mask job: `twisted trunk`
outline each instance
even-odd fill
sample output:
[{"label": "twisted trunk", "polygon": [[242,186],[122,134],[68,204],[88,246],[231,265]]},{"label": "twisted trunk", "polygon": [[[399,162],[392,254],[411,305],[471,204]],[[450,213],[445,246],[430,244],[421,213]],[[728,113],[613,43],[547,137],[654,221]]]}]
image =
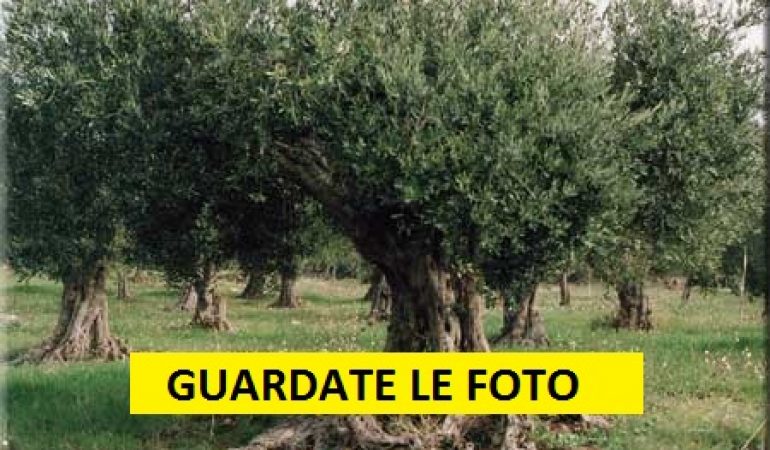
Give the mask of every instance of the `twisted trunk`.
[{"label": "twisted trunk", "polygon": [[505,341],[523,345],[532,345],[537,346],[550,345],[543,320],[535,306],[537,284],[534,284],[511,295],[506,296],[503,329],[500,335],[492,341],[496,345]]},{"label": "twisted trunk", "polygon": [[[362,210],[349,201],[351,197],[344,184],[337,182],[324,156],[323,144],[311,134],[294,137],[290,143],[275,142],[275,154],[281,167],[310,195],[321,204],[353,242],[362,256],[382,270],[392,292],[391,319],[389,323],[385,351],[490,351],[482,326],[483,301],[471,276],[463,274],[453,274],[439,261],[440,233],[430,226],[409,226],[420,223],[419,213],[406,204],[380,204],[374,209]],[[249,448],[257,449],[280,448],[381,448],[399,446],[410,448],[440,448],[449,443],[458,447],[481,436],[490,436],[498,448],[509,450],[529,448],[527,433],[530,424],[525,417],[518,415],[502,416],[357,416],[338,418],[308,419],[309,423],[289,424],[287,429],[275,429],[277,435],[269,432],[255,440]],[[412,229],[409,234],[403,233],[404,225]],[[393,421],[400,422],[395,426],[390,426]]]},{"label": "twisted trunk", "polygon": [[651,312],[648,298],[643,291],[643,283],[635,281],[626,281],[620,283],[616,288],[619,300],[619,309],[616,317],[614,323],[615,328],[619,328],[648,330],[652,328],[651,317]]},{"label": "twisted trunk", "polygon": [[195,326],[223,331],[231,330],[232,326],[226,318],[226,300],[215,293],[216,273],[215,266],[211,263],[206,263],[202,269],[199,275],[192,284],[195,292],[196,299],[194,315],[191,324]]},{"label": "twisted trunk", "polygon": [[489,351],[489,346],[484,334],[482,324],[483,299],[476,291],[476,284],[472,277],[466,275],[454,277],[431,256],[419,255],[391,267],[383,268],[391,288],[392,296],[392,315],[388,330],[385,350],[417,352],[430,351]]},{"label": "twisted trunk", "polygon": [[247,283],[243,291],[239,297],[246,299],[255,299],[263,297],[265,294],[265,276],[263,272],[259,270],[252,269],[248,271]]},{"label": "twisted trunk", "polygon": [[115,360],[125,358],[129,351],[128,346],[120,339],[111,335],[108,319],[108,308],[106,288],[106,267],[101,263],[92,268],[63,278],[63,291],[58,321],[52,336],[40,346],[31,351],[21,359],[30,362],[44,362],[53,361],[62,362],[88,359]]},{"label": "twisted trunk", "polygon": [[270,306],[274,308],[298,308],[301,303],[299,298],[296,294],[295,288],[296,284],[298,271],[295,264],[289,264],[279,269],[280,281],[280,290],[278,300]]}]

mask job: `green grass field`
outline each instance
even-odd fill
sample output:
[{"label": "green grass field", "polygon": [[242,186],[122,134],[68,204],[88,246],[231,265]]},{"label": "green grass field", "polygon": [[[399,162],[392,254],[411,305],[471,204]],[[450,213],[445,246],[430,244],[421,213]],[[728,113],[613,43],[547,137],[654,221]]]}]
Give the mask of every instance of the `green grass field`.
[{"label": "green grass field", "polygon": [[[645,356],[645,415],[610,417],[614,427],[606,434],[598,431],[587,435],[553,435],[538,427],[539,449],[567,449],[585,445],[591,448],[648,450],[669,449],[739,449],[762,423],[764,398],[764,338],[761,307],[725,293],[704,297],[698,290],[689,304],[682,306],[677,293],[653,287],[650,292],[656,329],[650,333],[620,332],[599,325],[615,308],[614,300],[603,298],[604,292],[594,284],[591,296],[583,285],[574,290],[571,308],[558,307],[557,291],[546,286],[539,292],[538,301],[555,351],[643,351]],[[243,444],[276,419],[267,417],[241,417],[131,416],[128,412],[128,366],[126,362],[6,367],[8,429],[12,449],[216,449]],[[134,300],[126,302],[111,301],[110,318],[113,333],[127,340],[134,350],[298,350],[321,351],[380,350],[385,334],[385,324],[368,325],[365,318],[369,306],[358,300],[366,288],[354,281],[327,281],[304,279],[298,285],[305,304],[299,310],[283,311],[266,308],[272,300],[250,301],[229,298],[228,315],[237,330],[233,333],[217,333],[189,328],[190,313],[164,310],[176,300],[176,293],[161,286],[133,286]],[[23,323],[6,331],[6,357],[38,344],[52,330],[59,305],[60,285],[36,279],[23,283],[9,282],[5,288],[6,312],[18,315]],[[501,326],[501,311],[490,310],[485,318],[488,334],[493,335]],[[224,283],[221,293],[234,296],[240,286]],[[745,448],[758,449],[761,443],[754,440]]]}]

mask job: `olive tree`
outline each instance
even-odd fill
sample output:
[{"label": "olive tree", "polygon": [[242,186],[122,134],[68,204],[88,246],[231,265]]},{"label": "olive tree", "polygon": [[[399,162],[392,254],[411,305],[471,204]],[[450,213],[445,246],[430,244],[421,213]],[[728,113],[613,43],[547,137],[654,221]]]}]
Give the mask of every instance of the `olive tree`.
[{"label": "olive tree", "polygon": [[591,14],[586,5],[504,1],[440,6],[433,2],[354,4],[323,2],[318,6],[299,4],[290,12],[285,8],[267,9],[253,16],[252,32],[257,43],[271,42],[263,54],[254,55],[249,70],[266,88],[256,99],[269,113],[261,129],[282,169],[293,176],[306,192],[320,202],[355,244],[359,252],[385,274],[394,296],[386,349],[415,351],[488,350],[480,320],[483,305],[477,289],[487,267],[508,266],[495,272],[499,284],[512,283],[525,268],[511,267],[509,255],[519,255],[528,267],[549,261],[549,248],[561,248],[580,234],[593,211],[611,198],[608,187],[616,184],[615,168],[621,161],[616,151],[624,116],[623,103],[608,96],[608,67],[593,32]]},{"label": "olive tree", "polygon": [[123,157],[127,132],[125,117],[131,114],[130,93],[125,75],[130,49],[123,25],[134,9],[130,2],[99,3],[72,0],[58,2],[20,1],[7,4],[8,20],[2,58],[2,75],[8,85],[8,110],[4,111],[8,137],[8,223],[10,264],[19,273],[27,275],[41,274],[60,280],[63,284],[59,317],[52,335],[42,346],[30,353],[29,359],[66,361],[86,358],[119,359],[127,355],[127,344],[110,333],[107,297],[105,283],[109,261],[113,258],[119,244],[116,240],[123,217],[122,175],[131,165]]},{"label": "olive tree", "polygon": [[653,111],[648,120],[632,129],[623,146],[632,158],[631,176],[640,193],[635,212],[617,220],[623,223],[623,232],[611,236],[609,249],[602,255],[607,274],[616,285],[620,306],[616,322],[617,326],[646,329],[651,326],[649,306],[643,288],[645,278],[653,266],[662,270],[676,268],[691,273],[716,264],[724,248],[740,235],[741,223],[749,222],[753,204],[757,204],[761,177],[757,127],[753,121],[759,101],[758,57],[755,53],[737,48],[734,37],[736,31],[732,18],[720,12],[688,3],[669,0],[635,0],[611,4],[608,15],[613,44],[613,90],[632,92],[631,109]]},{"label": "olive tree", "polygon": [[[393,294],[386,351],[489,351],[482,324],[483,301],[479,290],[485,281],[502,287],[530,281],[518,279],[562,257],[557,253],[582,234],[592,216],[616,200],[615,192],[627,184],[617,173],[624,164],[619,142],[628,121],[624,100],[608,95],[610,70],[606,53],[597,39],[593,10],[584,3],[517,1],[443,2],[365,2],[325,1],[294,5],[264,4],[252,14],[246,28],[247,38],[237,40],[240,69],[234,74],[243,90],[232,94],[221,106],[253,118],[260,149],[277,160],[279,167],[321,205],[362,256],[384,273]],[[360,419],[369,439],[385,439],[373,419]],[[444,427],[462,435],[460,423],[449,418]],[[517,419],[507,421],[511,439],[519,435]],[[239,102],[246,95],[251,103]]]},{"label": "olive tree", "polygon": [[170,281],[189,284],[196,295],[193,324],[218,329],[230,329],[224,306],[215,291],[217,268],[232,258],[234,249],[226,245],[218,200],[247,158],[242,146],[229,140],[232,130],[226,126],[227,117],[212,117],[206,108],[207,102],[216,102],[216,90],[207,91],[201,86],[215,86],[222,67],[218,65],[216,46],[190,16],[189,6],[172,0],[140,5],[136,21],[144,14],[156,14],[163,19],[156,27],[139,27],[133,22],[133,64],[129,69],[132,100],[135,112],[130,125],[134,135],[128,156],[135,166],[127,176],[126,188],[131,193],[126,212],[127,231],[134,245],[132,258],[145,264],[161,268]]},{"label": "olive tree", "polygon": [[279,308],[295,308],[300,306],[300,299],[296,292],[296,282],[302,271],[304,260],[315,250],[326,231],[317,206],[311,202],[293,185],[288,183],[276,174],[268,175],[263,173],[261,177],[253,177],[247,182],[237,182],[219,203],[226,229],[225,234],[230,246],[234,249],[234,256],[242,266],[248,270],[250,277],[263,277],[270,272],[277,272],[279,276],[279,296],[272,306]]},{"label": "olive tree", "polygon": [[253,128],[238,110],[225,111],[217,107],[238,86],[232,54],[223,51],[224,43],[232,34],[226,19],[238,17],[241,10],[214,2],[197,2],[191,8],[180,5],[168,13],[169,26],[138,38],[142,63],[135,68],[135,99],[142,113],[135,126],[142,134],[132,152],[139,167],[132,182],[136,193],[130,209],[129,227],[136,243],[137,254],[147,262],[162,267],[170,279],[193,286],[197,300],[192,324],[219,329],[231,328],[224,314],[222,298],[215,294],[217,269],[227,262],[238,259],[249,270],[278,270],[282,281],[281,293],[275,307],[297,307],[298,299],[294,289],[302,258],[312,247],[305,230],[312,208],[303,193],[278,172],[275,162],[260,156]]}]

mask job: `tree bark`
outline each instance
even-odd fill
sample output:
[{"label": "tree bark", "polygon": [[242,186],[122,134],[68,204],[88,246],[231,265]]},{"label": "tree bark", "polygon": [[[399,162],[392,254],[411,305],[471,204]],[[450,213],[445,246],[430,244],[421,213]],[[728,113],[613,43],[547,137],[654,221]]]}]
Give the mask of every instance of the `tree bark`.
[{"label": "tree bark", "polygon": [[561,273],[559,282],[560,294],[560,306],[566,306],[570,305],[571,300],[571,296],[570,287],[568,281],[568,272],[565,271]]},{"label": "tree bark", "polygon": [[619,309],[616,317],[614,323],[615,328],[623,328],[635,330],[648,330],[652,328],[651,317],[651,312],[648,298],[643,291],[643,283],[635,281],[629,281],[625,282],[621,282],[616,288],[619,300]]},{"label": "tree bark", "polygon": [[226,300],[215,293],[216,273],[214,265],[210,263],[206,263],[198,276],[193,283],[196,299],[195,310],[191,324],[195,326],[223,331],[231,330],[232,326],[226,318]]},{"label": "tree bark", "polygon": [[179,309],[185,311],[194,311],[197,303],[197,296],[195,288],[193,283],[187,283],[183,285],[183,286],[176,304],[173,308],[166,308],[169,309]]},{"label": "tree bark", "polygon": [[257,299],[263,297],[265,294],[265,275],[259,270],[252,270],[254,269],[248,271],[247,283],[243,291],[239,296],[240,298],[249,299]]},{"label": "tree bark", "polygon": [[108,360],[124,359],[128,354],[129,348],[122,340],[112,335],[109,328],[106,283],[106,268],[102,263],[93,268],[63,278],[63,291],[58,321],[51,338],[38,347],[32,350],[21,359],[26,362],[65,362],[89,359]]},{"label": "tree bark", "polygon": [[295,265],[282,267],[279,271],[280,277],[280,289],[279,296],[276,302],[271,305],[272,308],[298,308],[301,304],[300,298],[296,294],[297,269]]},{"label": "tree bark", "polygon": [[531,286],[505,298],[505,306],[503,330],[492,342],[496,345],[505,341],[516,343],[522,345],[541,346],[550,344],[542,318],[539,312],[535,307],[537,284]]},{"label": "tree bark", "polygon": [[119,270],[117,275],[118,279],[117,294],[117,300],[127,300],[131,298],[131,293],[130,293],[128,277],[125,270]]},{"label": "tree bark", "polygon": [[452,279],[449,272],[440,266],[430,255],[417,256],[392,267],[383,268],[392,292],[392,316],[389,324],[385,351],[417,352],[432,351],[489,351],[489,346],[483,332],[481,316],[483,309],[483,300],[476,290],[475,282],[466,275]]},{"label": "tree bark", "polygon": [[375,269],[372,275],[370,286],[364,298],[371,304],[369,316],[369,321],[385,320],[389,318],[391,313],[392,295],[387,281],[383,274],[379,269]]}]

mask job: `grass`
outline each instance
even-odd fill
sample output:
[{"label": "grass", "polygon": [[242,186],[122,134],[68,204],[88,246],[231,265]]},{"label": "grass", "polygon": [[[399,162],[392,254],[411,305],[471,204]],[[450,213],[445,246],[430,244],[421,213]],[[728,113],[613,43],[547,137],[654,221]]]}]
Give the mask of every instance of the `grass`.
[{"label": "grass", "polygon": [[[537,426],[538,448],[561,449],[590,446],[606,449],[739,449],[763,420],[764,380],[764,338],[760,307],[723,292],[703,298],[697,291],[689,304],[682,305],[675,292],[654,288],[650,292],[656,328],[650,333],[621,332],[595,325],[614,311],[615,303],[594,285],[590,296],[585,285],[574,289],[572,307],[559,307],[556,288],[542,288],[538,300],[555,351],[630,350],[645,353],[645,414],[641,416],[615,416],[609,433],[596,432],[585,435],[552,434]],[[126,362],[4,367],[7,388],[8,430],[12,449],[219,449],[243,444],[276,419],[267,417],[244,417],[132,416],[128,414],[128,367]],[[250,301],[229,298],[228,315],[237,329],[235,333],[214,333],[187,327],[191,314],[163,309],[174,302],[177,294],[160,285],[134,286],[134,299],[129,302],[110,302],[111,331],[127,340],[134,350],[210,350],[233,351],[282,350],[297,351],[380,350],[385,337],[385,324],[367,325],[365,318],[368,306],[358,300],[366,287],[349,280],[330,282],[305,278],[298,285],[304,301],[302,309],[283,311],[266,308],[273,299]],[[25,283],[9,282],[5,289],[6,311],[19,316],[22,325],[6,330],[6,354],[15,354],[40,342],[54,328],[61,287],[49,281],[34,279]],[[489,336],[501,327],[501,311],[490,311],[485,318]],[[220,292],[233,296],[240,286],[225,283]],[[749,449],[761,449],[761,442],[751,442]]]}]

